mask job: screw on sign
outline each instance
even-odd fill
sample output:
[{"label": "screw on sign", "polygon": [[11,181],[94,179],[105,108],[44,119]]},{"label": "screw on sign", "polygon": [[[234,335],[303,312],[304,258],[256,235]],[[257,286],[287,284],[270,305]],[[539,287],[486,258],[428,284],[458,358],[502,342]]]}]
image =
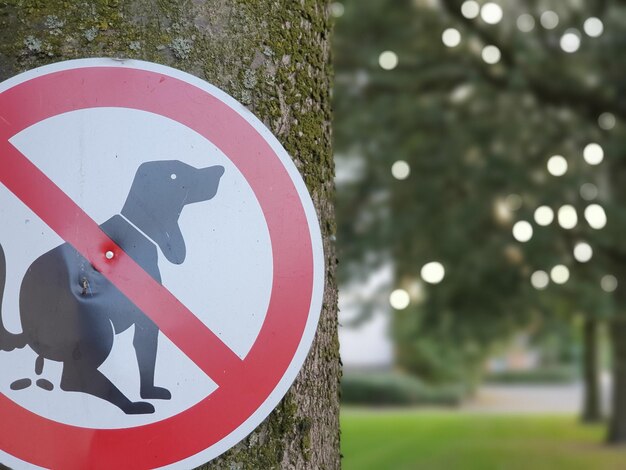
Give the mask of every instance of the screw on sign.
[{"label": "screw on sign", "polygon": [[0,84],[0,257],[0,283],[3,292],[0,355],[0,463],[16,468],[190,468],[216,457],[245,437],[271,412],[293,382],[311,346],[321,307],[324,266],[320,232],[312,202],[292,161],[274,137],[246,108],[218,89],[182,71],[144,62],[89,59],[59,63],[29,71]]}]

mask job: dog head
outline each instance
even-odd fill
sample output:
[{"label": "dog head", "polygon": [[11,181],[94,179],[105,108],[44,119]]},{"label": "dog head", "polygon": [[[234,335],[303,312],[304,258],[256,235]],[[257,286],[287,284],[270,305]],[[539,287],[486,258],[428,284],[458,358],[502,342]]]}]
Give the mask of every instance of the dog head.
[{"label": "dog head", "polygon": [[186,254],[185,243],[178,224],[179,217],[185,205],[208,200],[216,195],[220,179],[224,172],[223,166],[214,166],[198,169],[179,161],[156,161],[143,163],[138,169],[121,213],[155,242],[169,261],[175,264],[180,264],[185,260]]}]

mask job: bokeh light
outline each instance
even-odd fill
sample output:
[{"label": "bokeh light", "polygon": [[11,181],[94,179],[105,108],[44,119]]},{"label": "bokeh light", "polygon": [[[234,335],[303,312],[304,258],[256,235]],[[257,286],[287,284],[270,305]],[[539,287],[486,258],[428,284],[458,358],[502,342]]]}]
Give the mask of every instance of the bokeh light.
[{"label": "bokeh light", "polygon": [[442,41],[445,46],[450,48],[455,47],[459,45],[461,41],[461,34],[457,29],[453,28],[447,28],[442,34]]},{"label": "bokeh light", "polygon": [[389,298],[389,302],[392,307],[397,310],[404,310],[409,306],[410,302],[410,298],[409,294],[406,290],[402,289],[396,289],[390,294]]},{"label": "bokeh light", "polygon": [[501,58],[501,52],[496,46],[492,45],[486,45],[482,50],[481,56],[484,62],[491,65],[495,64],[499,62]]},{"label": "bokeh light", "polygon": [[410,166],[406,161],[402,160],[397,160],[399,161],[394,162],[391,168],[391,172],[393,177],[399,180],[405,180],[410,174]]},{"label": "bokeh light", "polygon": [[420,271],[421,277],[425,282],[432,284],[438,284],[444,279],[445,275],[445,270],[443,265],[440,262],[434,261],[425,264]]},{"label": "bokeh light", "polygon": [[534,272],[531,276],[530,280],[533,287],[539,290],[545,289],[548,285],[550,280],[548,275],[545,271],[539,270]]},{"label": "bokeh light", "polygon": [[598,189],[594,184],[590,183],[585,183],[581,186],[580,190],[580,194],[583,199],[587,201],[591,201],[595,199],[598,195]]},{"label": "bokeh light", "polygon": [[345,11],[345,8],[343,4],[339,2],[333,2],[331,5],[331,13],[333,17],[337,18],[342,17]]},{"label": "bokeh light", "polygon": [[609,112],[603,112],[598,118],[598,124],[601,129],[606,130],[611,130],[615,127],[616,121],[614,114],[613,114]]},{"label": "bokeh light", "polygon": [[603,291],[608,292],[608,293],[613,292],[617,289],[618,283],[617,279],[615,276],[611,275],[606,275],[601,278],[600,284]]},{"label": "bokeh light", "polygon": [[536,223],[541,226],[546,226],[552,223],[554,219],[554,211],[550,207],[546,206],[540,206],[535,210],[534,214],[534,218]]},{"label": "bokeh light", "polygon": [[466,0],[461,6],[461,12],[464,17],[468,19],[473,19],[479,16],[480,10],[480,5],[476,1],[472,0]]},{"label": "bokeh light", "polygon": [[560,264],[553,267],[550,272],[550,277],[555,284],[565,284],[569,280],[570,274],[569,269],[564,265]]},{"label": "bokeh light", "polygon": [[521,14],[517,19],[516,23],[517,27],[520,31],[525,33],[529,32],[533,30],[535,26],[535,20],[533,16],[529,14]]},{"label": "bokeh light", "polygon": [[604,152],[602,148],[599,144],[595,143],[590,143],[586,145],[583,151],[583,156],[586,162],[591,165],[596,165],[600,164],[603,160],[604,156]]},{"label": "bokeh light", "polygon": [[577,213],[575,209],[572,205],[564,205],[559,208],[557,215],[558,222],[561,227],[565,229],[572,229],[576,226],[578,222],[578,218]]},{"label": "bokeh light", "polygon": [[577,51],[580,47],[581,41],[580,36],[578,30],[570,29],[565,32],[561,37],[560,42],[560,46],[563,51],[567,53],[573,53]]},{"label": "bokeh light", "polygon": [[557,27],[559,23],[559,16],[553,11],[549,10],[542,13],[540,17],[540,22],[543,27],[548,30],[553,29]]},{"label": "bokeh light", "polygon": [[392,70],[397,67],[398,63],[398,57],[396,53],[392,51],[383,51],[380,55],[378,60],[380,67],[386,70]]},{"label": "bokeh light", "polygon": [[516,240],[523,243],[528,241],[532,238],[533,234],[533,230],[532,225],[528,222],[523,220],[515,223],[512,230],[513,235]]},{"label": "bokeh light", "polygon": [[604,210],[600,205],[596,204],[592,204],[587,206],[584,212],[584,216],[589,226],[595,229],[601,229],[605,227],[607,222],[606,214]]},{"label": "bokeh light", "polygon": [[573,252],[574,257],[578,262],[585,263],[591,259],[593,255],[593,251],[591,247],[588,243],[584,242],[580,242],[575,245]]},{"label": "bokeh light", "polygon": [[503,11],[501,7],[497,4],[493,2],[486,2],[482,7],[480,11],[480,15],[483,21],[488,24],[495,24],[499,23],[502,19],[503,15]]},{"label": "bokeh light", "polygon": [[604,27],[603,23],[599,18],[595,17],[591,17],[586,19],[584,23],[583,28],[586,34],[591,37],[599,37],[603,33]]},{"label": "bokeh light", "polygon": [[554,176],[562,176],[567,172],[568,166],[567,160],[563,156],[559,155],[554,155],[548,160],[547,164],[547,168],[549,173]]}]

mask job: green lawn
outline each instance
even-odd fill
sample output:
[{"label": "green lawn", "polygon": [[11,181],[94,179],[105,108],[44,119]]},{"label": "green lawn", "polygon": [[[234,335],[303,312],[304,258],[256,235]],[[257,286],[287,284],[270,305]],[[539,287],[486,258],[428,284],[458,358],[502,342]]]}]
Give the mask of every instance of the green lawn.
[{"label": "green lawn", "polygon": [[602,443],[604,430],[602,426],[580,426],[575,417],[535,415],[488,415],[449,411],[418,411],[410,410],[384,411],[353,409],[343,409],[341,417],[343,465],[344,470],[382,469],[387,470],[405,469],[466,470],[524,469],[541,470],[626,470],[626,450],[607,449]]}]

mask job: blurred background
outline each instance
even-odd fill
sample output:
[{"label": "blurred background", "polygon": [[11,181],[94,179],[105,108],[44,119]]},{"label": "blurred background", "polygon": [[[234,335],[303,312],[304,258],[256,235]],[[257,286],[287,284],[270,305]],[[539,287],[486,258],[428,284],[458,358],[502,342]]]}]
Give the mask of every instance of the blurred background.
[{"label": "blurred background", "polygon": [[626,469],[626,183],[626,0],[346,0],[333,3],[335,79],[334,92],[338,243],[340,257],[340,341],[344,372],[342,388],[342,449],[345,469],[555,469]]}]

